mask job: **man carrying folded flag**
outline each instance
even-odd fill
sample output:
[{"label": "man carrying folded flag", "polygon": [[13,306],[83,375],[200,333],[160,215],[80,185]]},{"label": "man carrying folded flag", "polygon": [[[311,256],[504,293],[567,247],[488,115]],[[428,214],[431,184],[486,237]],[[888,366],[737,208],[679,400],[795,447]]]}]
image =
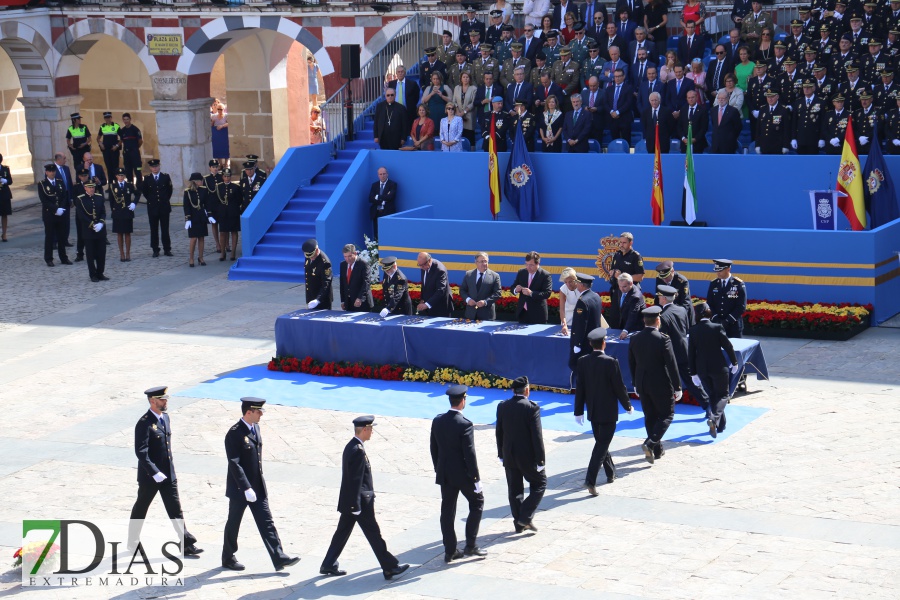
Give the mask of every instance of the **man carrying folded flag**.
[{"label": "man carrying folded flag", "polygon": [[867,226],[867,219],[865,208],[863,177],[858,156],[852,124],[852,117],[848,117],[848,121],[838,174],[836,188],[839,192],[838,205],[850,223],[852,230],[857,231],[865,230]]},{"label": "man carrying folded flag", "polygon": [[873,131],[871,146],[863,173],[865,181],[864,191],[865,197],[865,206],[870,219],[869,228],[873,229],[890,222],[900,217],[896,193],[881,150],[876,126]]},{"label": "man carrying folded flag", "polygon": [[655,128],[655,153],[653,177],[653,185],[651,199],[652,221],[654,225],[661,225],[665,219],[664,211],[663,178],[661,164],[661,159],[659,141],[659,125],[657,121]]}]

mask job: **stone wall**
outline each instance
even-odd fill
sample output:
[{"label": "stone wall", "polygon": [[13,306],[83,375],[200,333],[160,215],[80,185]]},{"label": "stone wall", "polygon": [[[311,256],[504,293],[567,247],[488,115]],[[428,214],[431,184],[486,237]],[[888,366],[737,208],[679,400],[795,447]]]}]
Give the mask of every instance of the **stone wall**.
[{"label": "stone wall", "polygon": [[14,174],[31,175],[31,155],[28,148],[24,108],[18,99],[21,95],[21,90],[17,73],[13,64],[5,52],[0,51],[0,152],[3,156],[3,164],[8,165]]}]

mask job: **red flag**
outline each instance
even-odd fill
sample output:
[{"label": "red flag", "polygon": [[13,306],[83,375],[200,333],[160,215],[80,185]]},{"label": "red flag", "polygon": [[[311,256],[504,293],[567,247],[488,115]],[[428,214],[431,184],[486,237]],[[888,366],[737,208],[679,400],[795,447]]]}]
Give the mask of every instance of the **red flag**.
[{"label": "red flag", "polygon": [[848,121],[838,174],[836,187],[839,192],[838,205],[850,223],[852,230],[856,231],[865,230],[867,225],[867,217],[865,209],[863,174],[860,164],[852,127],[852,118],[848,116]]},{"label": "red flag", "polygon": [[499,169],[498,160],[495,143],[496,137],[495,119],[496,114],[492,113],[490,127],[490,136],[488,141],[489,171],[490,210],[495,220],[500,211],[501,195],[499,179]]},{"label": "red flag", "polygon": [[665,218],[664,213],[663,178],[661,163],[659,132],[659,124],[657,123],[655,127],[655,153],[653,177],[653,185],[651,198],[652,220],[653,224],[658,226],[662,224]]}]

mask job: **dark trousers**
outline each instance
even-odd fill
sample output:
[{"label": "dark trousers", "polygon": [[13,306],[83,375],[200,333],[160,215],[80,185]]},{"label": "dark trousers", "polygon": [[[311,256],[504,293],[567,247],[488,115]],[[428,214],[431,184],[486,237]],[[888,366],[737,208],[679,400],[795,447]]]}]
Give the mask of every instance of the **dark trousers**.
[{"label": "dark trousers", "polygon": [[261,498],[249,504],[244,497],[230,497],[229,502],[229,511],[224,533],[224,540],[222,558],[223,563],[230,561],[238,550],[238,534],[245,509],[249,507],[270,558],[274,564],[288,559],[282,549],[281,543],[268,504],[268,498]]},{"label": "dark trousers", "polygon": [[465,526],[466,544],[467,548],[477,546],[476,541],[484,506],[484,497],[482,493],[475,493],[473,483],[463,489],[450,484],[441,484],[441,491],[442,500],[440,522],[445,552],[452,553],[457,549],[457,538],[455,530],[456,510],[458,497],[461,492],[469,504],[469,511]]},{"label": "dark trousers", "polygon": [[159,241],[161,229],[162,244],[165,252],[171,252],[171,243],[169,231],[169,221],[170,213],[164,213],[157,211],[152,212],[148,211],[148,214],[150,227],[151,247],[155,253],[158,253],[160,248]]},{"label": "dark trousers", "polygon": [[126,173],[126,179],[130,182],[134,183],[136,178],[137,182],[135,186],[136,190],[134,201],[137,202],[141,195],[142,167],[142,162],[139,150],[125,150],[123,153],[123,167]]},{"label": "dark trousers", "polygon": [[614,435],[616,428],[616,422],[592,422],[592,427],[595,443],[588,466],[585,482],[588,485],[596,485],[597,478],[601,463],[608,478],[613,477],[616,473],[614,464],[611,456],[609,453],[609,447]]},{"label": "dark trousers", "polygon": [[797,154],[800,155],[819,155],[819,149],[816,141],[814,141],[810,143],[798,143]]},{"label": "dark trousers", "polygon": [[106,171],[109,176],[114,176],[119,167],[120,161],[120,150],[110,151],[112,150],[102,151],[103,159],[106,167]]},{"label": "dark trousers", "polygon": [[49,216],[44,216],[43,220],[45,237],[44,242],[44,257],[45,261],[52,261],[53,257],[53,245],[55,244],[60,261],[64,262],[68,260],[66,250],[66,239],[65,224],[68,220],[68,214],[58,217],[52,214]]},{"label": "dark trousers", "polygon": [[[139,483],[137,499],[133,507],[130,518],[128,541],[129,547],[135,547],[139,541],[142,523],[135,523],[135,521],[145,519],[150,505],[158,492],[162,500],[168,517],[173,520],[184,520],[183,513],[178,492],[177,483],[168,479],[160,483]],[[185,547],[193,546],[197,542],[197,538],[188,532],[185,525],[183,534]]]},{"label": "dark trousers", "polygon": [[73,164],[74,172],[76,172],[82,168],[84,164],[84,155],[91,149],[86,145],[77,149],[70,148],[70,152],[73,158]]},{"label": "dark trousers", "polygon": [[64,217],[63,227],[64,231],[64,238],[67,244],[69,239],[71,228],[70,214],[74,215],[76,222],[76,228],[77,226],[77,214],[75,211],[73,206],[69,202],[69,207]]},{"label": "dark trousers", "polygon": [[640,398],[645,419],[645,427],[650,445],[653,446],[656,454],[661,448],[661,440],[674,418],[674,407],[675,403],[673,398],[666,399],[662,398],[655,399],[644,392],[640,392]]},{"label": "dark trousers", "polygon": [[708,391],[710,399],[710,417],[714,422],[719,433],[725,429],[726,419],[724,413],[728,398],[729,374],[728,370],[724,370],[720,372],[699,374],[703,387]]},{"label": "dark trousers", "polygon": [[77,256],[84,256],[84,246],[85,246],[83,234],[83,224],[80,219],[76,213],[75,220],[75,224],[76,234],[77,238],[76,245]]},{"label": "dark trousers", "polygon": [[[105,269],[106,251],[106,235],[102,234],[103,230],[101,230],[101,235],[94,237],[85,237],[84,244],[85,255],[90,277],[97,277],[103,274]],[[89,224],[83,222],[82,227],[89,227]]]},{"label": "dark trousers", "polygon": [[729,338],[742,338],[743,322],[742,318],[736,321],[732,321],[726,318],[721,324],[722,324],[725,330],[726,334]]},{"label": "dark trousers", "polygon": [[690,377],[687,363],[677,364],[681,380],[683,389],[689,392],[695,399],[698,402],[699,406],[708,412],[710,403],[710,398],[705,389],[694,385]]},{"label": "dark trousers", "polygon": [[631,130],[633,120],[630,113],[622,113],[616,120],[611,117],[607,119],[612,139],[623,139],[631,146]]},{"label": "dark trousers", "polygon": [[[547,483],[546,470],[539,472],[533,467],[526,469],[521,469],[516,464],[505,465],[508,493],[508,498],[513,519],[518,523],[530,523],[545,492]],[[529,495],[524,498],[524,488],[523,479],[529,482]],[[507,462],[511,462],[508,458]]]},{"label": "dark trousers", "polygon": [[354,515],[350,512],[342,512],[339,521],[338,525],[322,564],[323,569],[338,568],[338,559],[351,535],[355,524],[359,524],[362,531],[376,556],[381,568],[386,571],[398,567],[399,561],[388,550],[375,517],[374,506],[374,501],[362,503],[360,516]]},{"label": "dark trousers", "polygon": [[377,240],[378,238],[378,219],[380,215],[376,215],[372,220],[373,221],[374,239]]}]

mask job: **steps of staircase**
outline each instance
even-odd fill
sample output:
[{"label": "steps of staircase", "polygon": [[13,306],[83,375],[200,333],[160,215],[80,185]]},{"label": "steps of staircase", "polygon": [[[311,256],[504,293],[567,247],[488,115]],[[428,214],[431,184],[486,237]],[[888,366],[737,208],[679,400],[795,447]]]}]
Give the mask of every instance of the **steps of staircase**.
[{"label": "steps of staircase", "polygon": [[287,243],[270,243],[264,238],[263,242],[258,243],[254,249],[253,257],[278,257],[291,258],[302,261],[305,259],[302,250],[302,241],[297,239],[297,243],[285,244]]},{"label": "steps of staircase", "polygon": [[315,233],[315,220],[308,222],[297,222],[275,221],[270,228],[268,232],[275,233],[312,233],[307,237],[314,237]]}]

